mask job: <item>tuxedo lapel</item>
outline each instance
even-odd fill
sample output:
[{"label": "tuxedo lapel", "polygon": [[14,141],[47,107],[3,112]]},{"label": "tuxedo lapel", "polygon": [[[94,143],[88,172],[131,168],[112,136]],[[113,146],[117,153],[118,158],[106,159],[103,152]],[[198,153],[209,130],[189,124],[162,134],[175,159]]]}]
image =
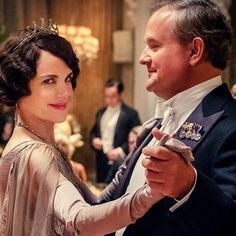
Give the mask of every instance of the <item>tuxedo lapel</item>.
[{"label": "tuxedo lapel", "polygon": [[189,117],[186,121],[187,122],[191,124],[196,124],[202,127],[201,136],[199,139],[200,140],[194,140],[190,138],[181,138],[181,131],[182,127],[180,128],[174,136],[176,138],[182,141],[183,142],[193,150],[198,146],[210,130],[218,119],[221,117],[224,112],[223,110],[215,113],[209,116],[205,117],[202,111],[202,102]]},{"label": "tuxedo lapel", "polygon": [[97,134],[100,138],[101,136],[101,119],[103,115],[107,108],[108,107],[104,108],[103,108],[100,112],[97,119],[97,126],[98,134]]},{"label": "tuxedo lapel", "polygon": [[129,155],[127,158],[130,158],[130,160],[127,165],[126,170],[123,176],[116,189],[116,191],[114,195],[113,194],[114,199],[115,199],[121,196],[126,190],[130,180],[134,167],[138,159],[141,154],[143,148],[150,142],[153,137],[153,135],[151,133],[152,128],[161,126],[160,125],[162,120],[160,119],[153,119],[149,122],[144,124],[144,127],[140,133],[137,137],[136,144],[139,143],[139,145],[134,145],[136,146],[134,150]]},{"label": "tuxedo lapel", "polygon": [[181,138],[181,137],[180,133],[183,126],[178,130],[174,137],[180,140],[186,144],[186,145],[191,147],[193,151],[201,142],[214,125],[224,113],[224,109],[223,108],[226,102],[230,99],[232,99],[232,97],[230,93],[226,84],[222,84],[222,85],[218,87],[208,94],[192,113],[186,121],[186,122],[202,126],[201,137],[199,140],[193,140],[186,138]]},{"label": "tuxedo lapel", "polygon": [[124,107],[124,106],[122,103],[120,113],[118,118],[117,123],[115,130],[115,136],[119,134],[119,130],[123,127],[121,125],[123,122],[123,120],[125,116]]}]

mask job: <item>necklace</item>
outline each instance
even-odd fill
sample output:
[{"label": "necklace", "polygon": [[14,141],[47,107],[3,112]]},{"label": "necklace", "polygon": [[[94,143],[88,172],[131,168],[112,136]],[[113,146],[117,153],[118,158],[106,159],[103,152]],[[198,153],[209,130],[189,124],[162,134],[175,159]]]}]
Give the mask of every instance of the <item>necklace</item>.
[{"label": "necklace", "polygon": [[[29,126],[25,124],[24,124],[21,122],[16,122],[16,124],[14,125],[24,128],[37,137],[43,141],[43,142],[48,143],[49,143],[48,141],[40,135],[33,129]],[[54,143],[50,143],[51,144],[57,149],[58,149],[57,145]]]},{"label": "necklace", "polygon": [[[71,164],[70,163],[67,158],[56,144],[52,143],[50,143],[58,152],[59,150],[60,156],[63,160],[63,162],[67,170],[67,174],[68,174],[73,184],[79,189],[79,184],[75,177],[74,173],[73,173]],[[34,135],[39,138],[44,142],[48,144],[49,142],[30,127],[29,126],[24,124],[20,122],[16,122],[15,125],[20,127],[24,128]]]}]

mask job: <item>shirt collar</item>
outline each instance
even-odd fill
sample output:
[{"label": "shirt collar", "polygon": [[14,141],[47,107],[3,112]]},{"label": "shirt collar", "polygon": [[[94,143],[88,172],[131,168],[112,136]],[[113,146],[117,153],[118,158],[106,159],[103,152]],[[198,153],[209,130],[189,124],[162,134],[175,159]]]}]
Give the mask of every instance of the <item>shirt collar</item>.
[{"label": "shirt collar", "polygon": [[221,76],[217,76],[209,80],[203,82],[190,88],[179,93],[174,96],[166,101],[160,98],[158,98],[155,111],[155,117],[158,118],[163,118],[165,110],[169,107],[173,107],[174,113],[180,114],[185,112],[193,107],[195,107],[201,102],[204,97],[214,89],[222,84],[222,81]]},{"label": "shirt collar", "polygon": [[115,112],[120,110],[121,108],[121,102],[119,103],[115,106],[114,107],[108,106],[107,109],[108,111]]}]

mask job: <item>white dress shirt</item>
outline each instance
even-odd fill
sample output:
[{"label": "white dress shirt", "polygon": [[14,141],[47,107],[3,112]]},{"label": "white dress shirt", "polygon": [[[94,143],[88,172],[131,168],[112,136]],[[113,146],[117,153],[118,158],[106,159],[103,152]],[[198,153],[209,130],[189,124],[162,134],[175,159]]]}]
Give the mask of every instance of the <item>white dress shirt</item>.
[{"label": "white dress shirt", "polygon": [[118,120],[121,110],[121,103],[118,104],[118,105],[114,107],[109,107],[109,105],[103,114],[101,120],[101,137],[103,145],[103,152],[106,153],[113,149],[113,143],[115,132],[115,130]]},{"label": "white dress shirt", "polygon": [[[177,131],[190,115],[207,94],[211,92],[214,89],[222,84],[221,76],[218,76],[211,79],[201,83],[186,90],[177,94],[173,97],[166,101],[161,100],[163,99],[158,99],[156,108],[155,113],[155,118],[163,118],[160,130],[172,136]],[[135,191],[133,190],[137,189],[145,183],[145,178],[144,169],[141,162],[144,157],[142,153],[137,162],[133,172],[128,186],[126,192]],[[195,169],[196,179],[193,187],[187,195],[180,200],[173,206],[170,209],[172,212],[182,205],[182,204],[188,200],[195,186],[197,177],[197,173]],[[125,230],[124,228],[116,232],[115,236],[121,236]],[[148,145],[153,146],[159,141],[153,138]]]}]

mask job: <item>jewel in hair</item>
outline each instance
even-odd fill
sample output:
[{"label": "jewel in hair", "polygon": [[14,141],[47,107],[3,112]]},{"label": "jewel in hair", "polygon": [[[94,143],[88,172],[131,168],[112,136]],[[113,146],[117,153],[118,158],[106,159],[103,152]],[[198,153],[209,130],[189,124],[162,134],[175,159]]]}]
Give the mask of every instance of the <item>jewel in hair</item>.
[{"label": "jewel in hair", "polygon": [[47,34],[58,35],[59,33],[59,31],[57,25],[54,23],[53,23],[52,19],[49,19],[49,23],[48,24],[46,23],[44,18],[40,18],[41,24],[41,26],[38,26],[34,20],[33,22],[33,26],[28,26],[23,30],[21,31],[20,36],[21,37],[22,37],[21,41],[18,45],[14,50],[21,47],[26,43],[30,41],[31,39],[36,38],[38,38],[36,37],[43,34]]}]

